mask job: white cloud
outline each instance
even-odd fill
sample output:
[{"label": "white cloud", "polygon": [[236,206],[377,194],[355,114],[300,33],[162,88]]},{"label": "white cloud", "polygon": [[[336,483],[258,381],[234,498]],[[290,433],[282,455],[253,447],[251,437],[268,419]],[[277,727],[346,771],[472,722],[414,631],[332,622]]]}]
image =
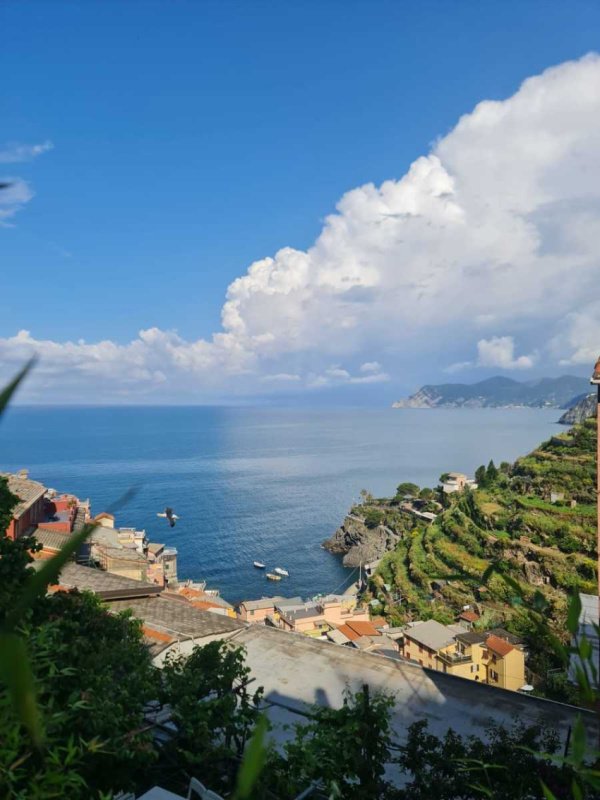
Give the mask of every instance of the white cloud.
[{"label": "white cloud", "polygon": [[[128,344],[28,343],[41,350],[49,370],[104,372],[125,385],[133,373],[124,365],[135,361],[137,370],[147,370],[150,388],[156,370],[177,381],[195,380],[195,385],[265,386],[260,376],[299,375],[298,386],[337,385],[385,380],[383,370],[360,369],[375,352],[385,354],[386,371],[404,372],[407,363],[428,365],[429,376],[452,360],[473,364],[469,354],[477,347],[477,364],[488,368],[527,369],[536,361],[542,366],[586,361],[600,346],[596,300],[600,269],[597,246],[600,230],[600,57],[592,55],[575,62],[568,62],[529,79],[507,100],[482,102],[399,179],[361,186],[343,195],[313,246],[304,251],[287,248],[254,263],[229,286],[221,315],[222,329],[207,340],[185,342],[174,333],[151,329]],[[6,360],[28,349],[12,339],[0,341],[0,353]],[[515,354],[515,338],[526,355]]]},{"label": "white cloud", "polygon": [[297,382],[301,380],[301,376],[296,374],[284,373],[279,373],[275,374],[262,376],[262,380],[266,382],[273,382],[284,383]]},{"label": "white cloud", "polygon": [[[19,177],[12,177],[3,176],[0,182],[7,185],[0,188],[0,227],[11,227],[12,223],[8,221],[34,196],[34,192],[26,181]],[[48,141],[43,143],[34,145],[10,144],[0,148],[0,164],[17,163],[31,160],[53,148],[53,144]]]},{"label": "white cloud", "polygon": [[376,360],[371,362],[367,362],[363,363],[360,367],[360,371],[364,373],[379,373],[381,370],[381,365]]},{"label": "white cloud", "polygon": [[386,373],[382,371],[381,366],[376,362],[368,362],[360,366],[359,372],[363,374],[353,375],[347,370],[338,366],[331,366],[321,374],[309,376],[308,386],[311,388],[316,388],[345,385],[356,385],[386,382],[390,380],[390,376]]},{"label": "white cloud", "polygon": [[16,214],[19,209],[33,197],[33,192],[27,182],[19,178],[10,178],[2,180],[9,185],[0,190],[0,226],[10,226],[8,220]]},{"label": "white cloud", "polygon": [[477,343],[477,359],[473,361],[465,361],[454,363],[443,370],[448,373],[455,373],[468,368],[489,368],[509,370],[522,369],[531,369],[537,361],[538,356],[537,352],[526,355],[515,357],[515,343],[512,336],[495,336],[488,339],[480,339]]},{"label": "white cloud", "polygon": [[30,161],[54,148],[53,142],[47,141],[39,144],[29,145],[17,143],[9,143],[0,148],[0,163],[16,163]]},{"label": "white cloud", "polygon": [[484,339],[479,340],[477,344],[478,358],[477,365],[485,367],[496,367],[504,369],[530,369],[534,364],[537,356],[534,354],[515,357],[515,345],[512,336],[504,336],[502,337],[494,337],[488,340]]}]

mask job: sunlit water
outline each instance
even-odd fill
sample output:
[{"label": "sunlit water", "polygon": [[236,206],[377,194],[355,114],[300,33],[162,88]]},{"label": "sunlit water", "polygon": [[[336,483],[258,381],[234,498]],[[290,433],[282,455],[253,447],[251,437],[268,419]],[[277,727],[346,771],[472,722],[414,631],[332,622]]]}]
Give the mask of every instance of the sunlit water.
[{"label": "sunlit water", "polygon": [[[179,578],[205,579],[231,601],[274,592],[306,596],[345,587],[350,573],[319,544],[333,532],[363,487],[382,497],[392,492],[400,481],[410,480],[422,485],[434,485],[442,471],[473,472],[481,462],[513,460],[557,431],[558,410],[517,409],[503,410],[284,409],[139,407],[135,408],[11,408],[0,427],[0,470],[11,471],[27,467],[31,476],[49,486],[91,499],[94,514],[106,508],[129,487],[138,487],[138,493],[117,516],[117,525],[145,528],[150,539],[178,547]],[[275,585],[251,565],[254,559],[289,569],[290,577]],[[181,517],[174,530],[155,514],[170,504]]]}]

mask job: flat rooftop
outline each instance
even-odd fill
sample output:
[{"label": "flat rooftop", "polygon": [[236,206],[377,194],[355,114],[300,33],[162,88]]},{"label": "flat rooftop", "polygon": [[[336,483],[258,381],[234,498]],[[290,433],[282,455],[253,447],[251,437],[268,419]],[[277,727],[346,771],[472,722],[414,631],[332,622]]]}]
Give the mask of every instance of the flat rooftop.
[{"label": "flat rooftop", "polygon": [[427,719],[432,734],[443,735],[450,727],[460,734],[483,736],[487,725],[493,720],[510,728],[517,719],[529,725],[542,721],[557,729],[563,739],[580,712],[592,741],[597,741],[597,725],[592,714],[567,705],[496,688],[382,656],[263,626],[251,626],[233,637],[233,643],[246,647],[246,661],[256,685],[264,687],[264,701],[268,716],[275,727],[273,737],[281,742],[289,738],[282,726],[303,721],[299,715],[315,704],[333,707],[341,707],[346,688],[356,691],[366,682],[373,692],[379,690],[395,695],[396,703],[392,713],[392,724],[395,740],[404,740],[407,727],[418,720]]}]

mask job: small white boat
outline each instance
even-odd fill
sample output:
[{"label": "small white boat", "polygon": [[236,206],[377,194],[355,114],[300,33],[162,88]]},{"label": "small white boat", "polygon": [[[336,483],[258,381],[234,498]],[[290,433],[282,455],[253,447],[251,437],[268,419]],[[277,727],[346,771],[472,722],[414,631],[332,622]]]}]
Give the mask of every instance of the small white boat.
[{"label": "small white boat", "polygon": [[286,569],[279,567],[274,568],[274,572],[281,576],[289,577],[289,573]]},{"label": "small white boat", "polygon": [[264,569],[266,565],[263,563],[259,561],[254,561],[253,564],[253,566],[260,569]]},{"label": "small white boat", "polygon": [[266,573],[266,577],[271,580],[275,581],[279,581],[281,580],[281,576],[273,573]]}]

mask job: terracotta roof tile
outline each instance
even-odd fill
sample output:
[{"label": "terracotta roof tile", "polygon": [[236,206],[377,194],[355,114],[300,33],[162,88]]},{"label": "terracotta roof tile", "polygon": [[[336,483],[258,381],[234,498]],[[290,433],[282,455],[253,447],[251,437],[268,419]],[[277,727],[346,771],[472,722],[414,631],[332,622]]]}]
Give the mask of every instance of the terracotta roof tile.
[{"label": "terracotta roof tile", "polygon": [[339,631],[348,639],[352,641],[355,641],[360,638],[360,635],[350,628],[348,624],[343,624],[345,625],[338,626],[337,629]]},{"label": "terracotta roof tile", "polygon": [[488,636],[485,643],[486,647],[494,653],[503,657],[515,649],[514,647],[506,641],[492,634],[493,635]]},{"label": "terracotta roof tile", "polygon": [[345,624],[352,629],[358,636],[377,636],[382,635],[371,622],[363,621],[350,621]]},{"label": "terracotta roof tile", "polygon": [[464,611],[459,615],[459,619],[461,619],[469,622],[473,622],[478,621],[480,617],[476,612],[470,611]]},{"label": "terracotta roof tile", "polygon": [[372,624],[377,628],[381,628],[388,624],[386,619],[381,616],[371,617],[371,624]]}]

